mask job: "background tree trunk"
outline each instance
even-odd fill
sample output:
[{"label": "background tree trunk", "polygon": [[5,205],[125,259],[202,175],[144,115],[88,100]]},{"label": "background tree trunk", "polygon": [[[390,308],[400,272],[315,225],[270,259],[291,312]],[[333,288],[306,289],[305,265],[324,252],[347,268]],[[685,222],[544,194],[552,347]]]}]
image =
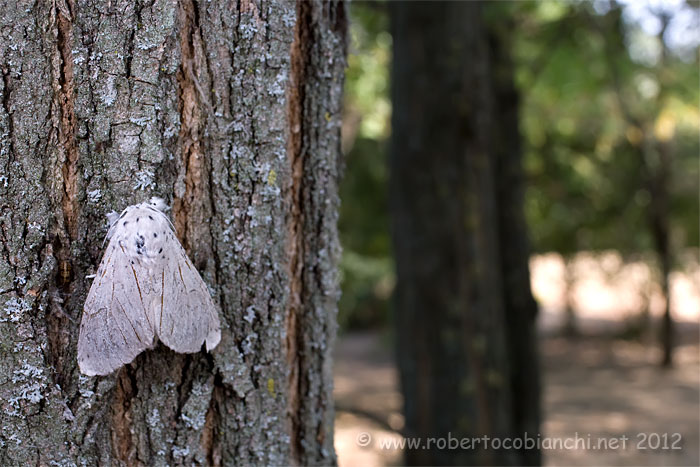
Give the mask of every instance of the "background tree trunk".
[{"label": "background tree trunk", "polygon": [[[3,2],[0,50],[0,236],[0,344],[3,354],[0,369],[0,464],[120,464],[334,464],[330,355],[335,328],[338,248],[336,229],[340,145],[339,136],[346,28],[345,6],[339,2],[291,2],[166,0],[93,2],[56,0],[27,7],[24,2]],[[178,355],[160,344],[111,376],[87,378],[80,375],[75,357],[82,306],[102,252],[106,213],[154,196],[163,196],[172,206],[172,219],[180,239],[221,307],[222,342],[211,354]]]},{"label": "background tree trunk", "polygon": [[[644,158],[645,170],[648,176],[648,185],[651,196],[651,202],[649,208],[649,221],[655,250],[659,260],[661,290],[664,302],[660,336],[662,352],[661,367],[669,367],[673,366],[673,352],[676,344],[671,304],[670,275],[672,271],[674,254],[671,241],[671,221],[670,217],[671,203],[672,170],[673,150],[671,137],[664,137],[654,136],[652,142],[656,147],[648,151]],[[671,18],[665,14],[660,16],[662,26],[657,36],[661,45],[660,68],[664,69],[667,65],[669,51],[663,40]],[[669,88],[668,79],[664,76],[658,76],[661,87],[656,97],[656,108],[662,109],[668,96]],[[652,132],[648,131],[648,138],[651,138]]]},{"label": "background tree trunk", "polygon": [[[521,137],[519,124],[520,96],[514,80],[514,67],[511,57],[511,31],[516,27],[511,16],[501,15],[493,20],[488,30],[493,109],[491,150],[495,165],[494,172],[498,213],[499,248],[503,286],[503,295],[512,400],[512,419],[514,435],[523,438],[527,435],[533,437],[540,432],[540,368],[536,322],[538,306],[531,292],[529,262],[531,248],[524,210],[525,183],[523,170]],[[541,465],[541,453],[538,448],[526,449],[519,449],[519,464],[524,465]]]},{"label": "background tree trunk", "polygon": [[[480,5],[472,2],[401,3],[391,4],[394,52],[392,90],[391,198],[393,219],[392,231],[397,264],[396,310],[399,365],[404,396],[407,436],[436,437],[506,436],[511,431],[508,365],[503,304],[501,294],[492,165],[489,154],[489,84],[487,47],[480,17]],[[515,461],[508,452],[480,449],[455,451],[434,447],[427,450],[409,450],[404,454],[408,464],[510,464]]]},{"label": "background tree trunk", "polygon": [[[522,208],[522,178],[517,117],[517,98],[506,48],[485,26],[480,2],[398,2],[391,5],[393,43],[391,185],[392,234],[397,264],[396,309],[398,352],[407,436],[427,438],[502,438],[528,434],[535,437],[539,427],[539,385],[534,323],[536,306],[529,289],[529,248]],[[539,462],[539,453],[480,446],[463,449],[444,449],[433,443],[432,449],[407,450],[404,457],[409,464],[507,465]]]},{"label": "background tree trunk", "polygon": [[[673,148],[673,133],[666,135],[655,135],[654,121],[634,113],[621,88],[622,72],[615,58],[616,54],[627,49],[623,39],[625,34],[621,10],[617,9],[607,16],[612,23],[612,30],[617,31],[612,40],[605,42],[607,64],[611,71],[613,86],[620,110],[627,124],[642,131],[642,144],[638,147],[644,188],[651,195],[647,215],[647,220],[652,240],[652,245],[658,260],[659,282],[663,299],[663,312],[660,325],[659,339],[662,354],[660,363],[662,367],[671,367],[673,363],[673,352],[675,344],[675,333],[671,305],[670,277],[674,260],[674,250],[671,241],[671,200]],[[655,79],[659,84],[659,88],[654,99],[653,118],[657,119],[668,99],[670,82],[668,73],[657,71]],[[659,57],[658,70],[665,70],[668,65],[669,53],[664,37],[671,18],[665,14],[659,14],[660,26],[657,36],[661,48]]]}]

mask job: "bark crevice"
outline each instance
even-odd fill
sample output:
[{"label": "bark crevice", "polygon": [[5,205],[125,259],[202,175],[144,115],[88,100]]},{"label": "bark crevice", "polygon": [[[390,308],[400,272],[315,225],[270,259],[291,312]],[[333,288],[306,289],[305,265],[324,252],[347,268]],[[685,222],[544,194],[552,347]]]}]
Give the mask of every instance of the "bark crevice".
[{"label": "bark crevice", "polygon": [[202,40],[199,32],[197,6],[195,0],[182,1],[179,6],[181,64],[177,74],[180,126],[178,145],[181,151],[182,166],[184,171],[185,193],[180,197],[175,197],[173,205],[173,217],[175,228],[185,249],[189,251],[193,239],[189,238],[188,219],[198,203],[202,203],[205,193],[204,186],[208,185],[204,179],[206,175],[205,155],[203,150],[202,131],[206,122],[206,114],[201,108],[205,94],[197,78],[200,53],[199,46]]},{"label": "bark crevice", "polygon": [[119,370],[112,407],[112,425],[111,429],[112,445],[115,458],[121,461],[127,465],[133,465],[136,452],[136,447],[133,442],[131,434],[132,415],[131,412],[131,402],[136,394],[136,383],[133,377],[130,373],[130,369],[128,366]]},{"label": "bark crevice", "polygon": [[298,415],[300,408],[300,365],[297,340],[300,335],[298,331],[299,322],[297,316],[300,310],[303,296],[303,268],[304,250],[303,233],[304,219],[302,207],[302,190],[304,166],[303,143],[304,101],[305,93],[304,84],[308,53],[309,29],[309,4],[300,1],[297,5],[297,18],[294,37],[290,53],[290,74],[287,92],[287,113],[289,133],[288,138],[287,155],[291,172],[290,184],[287,195],[289,206],[289,213],[287,221],[287,256],[289,263],[289,283],[288,287],[289,295],[285,315],[287,364],[289,368],[287,401],[288,405],[287,411],[290,423],[290,456],[296,462],[300,462],[301,444]]},{"label": "bark crevice", "polygon": [[[74,105],[73,59],[72,55],[73,37],[73,23],[72,12],[75,6],[69,1],[58,3],[56,12],[57,44],[61,62],[57,79],[57,98],[60,117],[58,132],[59,146],[64,155],[62,168],[63,182],[63,188],[62,207],[66,229],[70,240],[76,240],[78,233],[78,227],[77,222],[79,213],[78,198],[78,164],[79,154],[75,136],[77,124]],[[70,255],[68,250],[66,257],[60,259],[67,260]],[[61,245],[65,249],[69,249],[70,245]]]},{"label": "bark crevice", "polygon": [[218,375],[214,377],[214,385],[209,404],[205,417],[205,423],[202,432],[200,444],[202,449],[206,454],[207,465],[218,466],[222,464],[222,449],[220,439],[219,427],[221,423],[221,415],[218,408],[221,407],[224,396],[223,383]]},{"label": "bark crevice", "polygon": [[[3,109],[7,116],[7,130],[8,152],[9,156],[14,154],[13,144],[14,138],[14,128],[10,103],[10,74],[8,69],[3,69],[2,72],[3,85],[2,96],[2,101]],[[11,173],[10,169],[10,165],[12,158],[8,157],[8,161],[5,173],[9,175]],[[4,183],[9,184],[9,180],[5,177]]]},{"label": "bark crevice", "polygon": [[[69,296],[73,279],[71,243],[78,238],[78,229],[79,205],[78,201],[79,183],[79,153],[76,138],[77,120],[75,112],[74,76],[73,69],[73,18],[75,6],[72,1],[57,1],[52,12],[55,42],[52,77],[53,101],[52,106],[53,120],[52,137],[58,157],[55,172],[57,180],[50,180],[60,197],[60,208],[58,199],[54,207],[57,219],[53,232],[51,255],[57,257],[56,285],[49,285],[51,312],[47,317],[46,328],[49,349],[46,353],[46,361],[52,365],[55,382],[64,387],[70,384],[68,370],[71,365],[67,363],[70,353],[70,333],[68,329],[70,317],[64,310],[64,297]],[[52,177],[50,169],[44,176]]]}]

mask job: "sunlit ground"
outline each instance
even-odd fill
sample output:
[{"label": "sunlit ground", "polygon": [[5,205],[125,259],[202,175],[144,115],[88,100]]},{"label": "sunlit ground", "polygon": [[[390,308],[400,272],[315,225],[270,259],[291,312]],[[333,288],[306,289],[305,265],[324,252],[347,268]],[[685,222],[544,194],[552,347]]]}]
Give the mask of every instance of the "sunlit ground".
[{"label": "sunlit ground", "polygon": [[[542,307],[539,325],[543,337],[540,344],[544,374],[543,409],[544,413],[543,436],[558,438],[588,437],[592,439],[628,437],[624,449],[553,449],[544,451],[545,465],[700,465],[700,349],[698,345],[698,322],[700,317],[699,278],[697,266],[689,268],[690,274],[675,273],[672,279],[672,302],[679,336],[674,369],[665,371],[658,368],[660,355],[652,334],[633,340],[612,339],[647,302],[653,317],[661,311],[661,302],[648,269],[641,263],[624,265],[614,253],[598,258],[581,253],[574,262],[576,285],[569,291],[576,309],[578,325],[585,337],[573,340],[556,336],[563,321],[565,298],[564,262],[554,255],[535,257],[531,264],[533,289]],[[398,465],[402,460],[400,450],[379,448],[382,440],[399,439],[403,421],[400,413],[401,401],[390,345],[380,333],[363,333],[340,337],[336,351],[335,392],[337,409],[335,442],[340,466]],[[369,432],[372,440],[367,447],[359,446],[357,440]],[[681,449],[663,449],[665,434],[668,446]],[[662,441],[658,449],[651,449],[658,439]]]},{"label": "sunlit ground", "polygon": [[[596,255],[585,253],[578,253],[569,264],[569,275],[573,280],[568,290],[569,301],[576,311],[582,332],[592,333],[601,332],[607,333],[622,329],[627,322],[639,316],[640,311],[646,307],[652,317],[658,318],[662,314],[664,306],[655,272],[644,261],[624,262],[616,251]],[[535,255],[530,262],[533,292],[540,305],[539,328],[545,331],[560,329],[563,324],[567,295],[567,267],[559,254]],[[697,250],[690,250],[680,258],[685,272],[673,272],[670,279],[671,307],[675,320],[697,323],[700,316],[700,270]]]}]

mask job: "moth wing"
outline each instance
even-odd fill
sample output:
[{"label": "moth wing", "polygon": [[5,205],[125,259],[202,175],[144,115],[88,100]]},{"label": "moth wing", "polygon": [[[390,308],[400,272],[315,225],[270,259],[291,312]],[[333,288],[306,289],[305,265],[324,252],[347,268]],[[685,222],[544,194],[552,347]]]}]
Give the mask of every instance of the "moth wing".
[{"label": "moth wing", "polygon": [[198,352],[205,341],[207,350],[213,349],[220,342],[220,324],[217,310],[212,300],[206,285],[198,272],[187,256],[181,245],[175,239],[175,244],[163,268],[161,285],[162,289],[162,297],[159,309],[156,309],[156,332],[161,341],[171,349],[181,353],[191,353]]},{"label": "moth wing", "polygon": [[160,296],[160,292],[149,276],[149,271],[137,264],[132,264],[129,257],[116,239],[111,241],[99,267],[86,300],[82,317],[78,345],[78,361],[81,372],[88,376],[109,374],[123,365],[131,362],[143,350],[152,346],[154,342],[154,333],[153,318],[149,315],[154,297]]}]

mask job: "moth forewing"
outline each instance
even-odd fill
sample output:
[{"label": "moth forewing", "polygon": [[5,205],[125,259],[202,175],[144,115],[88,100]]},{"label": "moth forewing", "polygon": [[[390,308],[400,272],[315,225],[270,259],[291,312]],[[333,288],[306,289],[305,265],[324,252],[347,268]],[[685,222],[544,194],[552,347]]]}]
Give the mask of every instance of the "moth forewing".
[{"label": "moth forewing", "polygon": [[178,242],[177,247],[165,265],[164,270],[164,280],[163,297],[160,320],[156,328],[156,333],[162,342],[173,350],[183,353],[191,353],[199,351],[205,342],[207,350],[213,349],[218,343],[220,339],[220,325],[217,310],[205,284],[195,267],[187,257],[185,251]]},{"label": "moth forewing", "polygon": [[111,240],[85,302],[78,344],[78,362],[82,373],[89,375],[105,375],[130,362],[143,350],[153,345],[155,336],[152,325],[146,314],[148,300],[139,289],[139,276],[143,282],[145,272],[131,264],[129,259]]}]

